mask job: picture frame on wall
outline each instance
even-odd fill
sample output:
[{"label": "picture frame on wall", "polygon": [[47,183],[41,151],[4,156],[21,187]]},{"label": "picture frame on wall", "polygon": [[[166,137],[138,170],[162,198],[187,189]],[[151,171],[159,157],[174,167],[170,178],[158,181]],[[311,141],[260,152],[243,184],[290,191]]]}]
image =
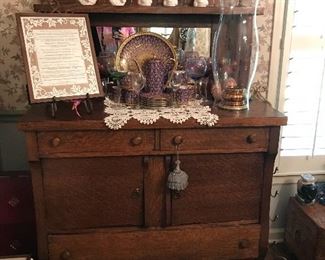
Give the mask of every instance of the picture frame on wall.
[{"label": "picture frame on wall", "polygon": [[102,97],[104,94],[99,75],[88,15],[84,14],[17,14],[17,21],[19,34],[21,42],[22,53],[25,65],[28,84],[28,91],[30,103],[37,103],[65,100],[70,100],[97,97]]}]

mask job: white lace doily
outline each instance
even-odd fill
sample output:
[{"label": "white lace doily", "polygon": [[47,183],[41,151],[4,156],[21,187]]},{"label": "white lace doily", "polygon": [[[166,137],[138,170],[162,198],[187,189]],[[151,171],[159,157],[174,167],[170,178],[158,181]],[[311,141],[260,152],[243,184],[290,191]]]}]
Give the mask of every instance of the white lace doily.
[{"label": "white lace doily", "polygon": [[165,107],[157,109],[134,109],[124,104],[117,104],[110,100],[111,99],[106,98],[104,102],[106,107],[104,112],[109,115],[104,118],[105,124],[111,129],[116,130],[122,128],[132,117],[138,121],[142,124],[147,124],[145,125],[153,124],[160,118],[164,118],[175,124],[180,124],[184,122],[190,118],[194,118],[199,124],[203,125],[212,126],[216,124],[218,120],[218,116],[211,113],[210,107],[201,105],[199,100],[190,102],[188,105],[181,106],[176,108],[170,107]]}]

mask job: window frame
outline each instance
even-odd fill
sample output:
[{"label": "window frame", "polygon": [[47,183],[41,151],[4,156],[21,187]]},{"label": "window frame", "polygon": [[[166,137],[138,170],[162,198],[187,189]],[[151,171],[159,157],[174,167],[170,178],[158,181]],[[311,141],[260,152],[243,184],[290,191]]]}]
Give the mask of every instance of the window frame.
[{"label": "window frame", "polygon": [[[291,38],[291,32],[294,20],[295,0],[286,0],[284,1],[275,1],[274,5],[274,15],[272,39],[271,55],[269,76],[267,100],[270,102],[273,107],[282,112],[283,111],[285,96],[285,88],[289,61]],[[296,176],[308,172],[315,175],[320,175],[320,179],[325,180],[325,156],[280,156],[281,140],[282,131],[280,132],[279,152],[275,162],[275,165],[278,169],[276,176],[282,177],[289,176]]]}]

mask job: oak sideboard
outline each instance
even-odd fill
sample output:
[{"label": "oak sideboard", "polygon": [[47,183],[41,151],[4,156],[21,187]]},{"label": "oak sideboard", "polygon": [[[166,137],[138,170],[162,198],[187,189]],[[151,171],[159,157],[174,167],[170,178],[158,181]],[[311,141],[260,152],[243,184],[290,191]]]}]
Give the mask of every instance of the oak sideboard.
[{"label": "oak sideboard", "polygon": [[[143,125],[132,119],[121,130],[109,130],[104,123],[104,106],[102,101],[94,102],[94,111],[90,115],[81,110],[82,118],[78,118],[71,110],[70,105],[63,103],[58,105],[58,111],[55,120],[49,116],[45,105],[34,105],[18,124],[26,134],[36,213],[39,259],[97,259],[238,259],[263,257],[267,252],[268,238],[270,195],[274,160],[278,150],[280,126],[286,124],[287,118],[266,103],[253,100],[250,111],[229,111],[212,109],[219,117],[219,122],[213,127],[202,126],[191,119],[182,124],[173,124],[163,119],[152,125]],[[174,167],[176,143],[180,150],[181,167],[189,176],[189,184],[186,190],[181,192],[170,191],[167,187],[167,175]]]}]

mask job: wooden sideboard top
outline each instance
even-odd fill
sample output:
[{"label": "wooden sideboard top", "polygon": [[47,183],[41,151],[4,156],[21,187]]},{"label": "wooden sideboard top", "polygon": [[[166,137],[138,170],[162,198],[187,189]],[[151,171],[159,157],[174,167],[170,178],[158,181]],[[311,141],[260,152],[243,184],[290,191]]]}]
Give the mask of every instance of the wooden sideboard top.
[{"label": "wooden sideboard top", "polygon": [[291,202],[294,208],[301,210],[304,214],[304,215],[313,221],[316,225],[317,226],[325,231],[325,206],[322,205],[318,203],[316,203],[313,205],[303,205],[298,202],[295,197],[291,197],[290,200],[290,204]]},{"label": "wooden sideboard top", "polygon": [[[48,104],[34,104],[31,108],[22,118],[18,124],[18,128],[25,131],[54,130],[92,129],[97,130],[104,129],[108,129],[104,122],[105,115],[104,110],[104,105],[102,100],[95,100],[93,103],[94,110],[91,114],[87,114],[82,104],[79,110],[82,116],[80,119],[73,110],[72,112],[72,103],[64,102],[59,102],[56,118],[51,118]],[[250,110],[236,111],[231,111],[213,108],[213,112],[219,116],[219,122],[213,127],[242,127],[249,126],[253,127],[274,126],[279,126],[287,124],[287,118],[281,113],[271,107],[268,103],[255,100],[250,103]],[[194,119],[190,119],[182,124],[174,124],[164,119],[160,119],[155,124],[149,125],[144,125],[133,119],[131,119],[122,129],[144,129],[167,128],[211,128],[211,127],[199,125]]]}]

